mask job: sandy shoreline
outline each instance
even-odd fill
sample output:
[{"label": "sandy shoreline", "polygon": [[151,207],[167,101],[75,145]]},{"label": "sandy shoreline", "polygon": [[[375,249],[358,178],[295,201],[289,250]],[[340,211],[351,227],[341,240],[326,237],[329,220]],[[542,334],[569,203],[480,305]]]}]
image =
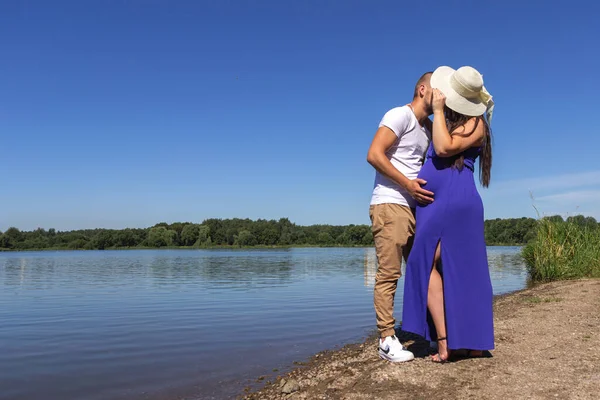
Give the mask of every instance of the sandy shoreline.
[{"label": "sandy shoreline", "polygon": [[600,399],[600,280],[591,279],[550,283],[496,298],[494,308],[496,348],[490,358],[466,359],[442,365],[435,364],[428,358],[429,344],[402,333],[400,338],[417,357],[409,363],[394,364],[383,361],[376,354],[376,338],[372,337],[361,343],[346,346],[339,350],[322,352],[314,356],[307,364],[277,378],[258,391],[249,392],[239,397],[249,399],[461,399]]}]

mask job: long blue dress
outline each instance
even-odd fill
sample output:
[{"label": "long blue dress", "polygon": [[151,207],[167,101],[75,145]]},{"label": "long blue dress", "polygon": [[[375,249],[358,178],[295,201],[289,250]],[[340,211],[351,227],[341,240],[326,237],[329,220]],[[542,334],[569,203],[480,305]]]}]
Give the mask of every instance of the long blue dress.
[{"label": "long blue dress", "polygon": [[418,205],[416,211],[416,231],[413,246],[407,262],[404,293],[402,330],[423,336],[428,340],[436,340],[438,336],[427,307],[427,299],[429,280],[437,245],[440,241],[448,349],[493,350],[494,344],[492,300],[493,295],[488,266],[484,229],[483,204],[475,183],[474,164],[480,153],[480,148],[470,148],[464,152],[464,167],[461,171],[451,165],[452,159],[437,157],[432,143],[427,153],[427,158],[418,176],[428,182],[422,187],[434,193],[434,202],[424,206]]}]

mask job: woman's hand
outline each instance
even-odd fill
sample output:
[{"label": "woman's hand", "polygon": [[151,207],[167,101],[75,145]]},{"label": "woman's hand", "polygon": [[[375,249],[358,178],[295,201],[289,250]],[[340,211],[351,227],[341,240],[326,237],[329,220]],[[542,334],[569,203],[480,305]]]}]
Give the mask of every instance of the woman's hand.
[{"label": "woman's hand", "polygon": [[446,98],[444,94],[438,89],[433,89],[433,93],[432,106],[434,112],[439,111],[444,111],[445,104]]}]

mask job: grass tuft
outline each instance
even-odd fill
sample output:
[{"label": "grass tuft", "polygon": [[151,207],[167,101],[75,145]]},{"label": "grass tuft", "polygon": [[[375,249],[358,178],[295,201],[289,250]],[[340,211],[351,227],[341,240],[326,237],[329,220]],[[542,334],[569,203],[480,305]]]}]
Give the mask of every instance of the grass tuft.
[{"label": "grass tuft", "polygon": [[523,249],[523,255],[533,281],[548,281],[589,277],[600,277],[600,227],[596,224],[591,225],[578,223],[576,219],[569,219],[565,221],[561,219],[541,218],[538,223],[534,237]]}]

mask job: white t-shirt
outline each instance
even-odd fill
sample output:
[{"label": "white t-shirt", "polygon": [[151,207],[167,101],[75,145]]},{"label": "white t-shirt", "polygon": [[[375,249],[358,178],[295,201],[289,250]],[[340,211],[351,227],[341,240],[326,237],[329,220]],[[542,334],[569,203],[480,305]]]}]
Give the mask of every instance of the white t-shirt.
[{"label": "white t-shirt", "polygon": [[[399,139],[387,150],[386,154],[394,167],[411,180],[416,178],[423,164],[431,138],[431,133],[426,127],[421,127],[409,105],[391,109],[384,115],[379,125],[389,127]],[[389,203],[394,203],[408,206],[412,208],[416,206],[416,202],[405,189],[376,171],[375,182],[370,205]]]}]

